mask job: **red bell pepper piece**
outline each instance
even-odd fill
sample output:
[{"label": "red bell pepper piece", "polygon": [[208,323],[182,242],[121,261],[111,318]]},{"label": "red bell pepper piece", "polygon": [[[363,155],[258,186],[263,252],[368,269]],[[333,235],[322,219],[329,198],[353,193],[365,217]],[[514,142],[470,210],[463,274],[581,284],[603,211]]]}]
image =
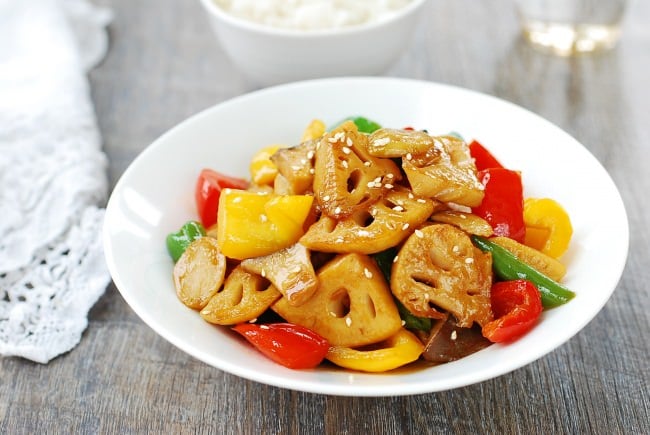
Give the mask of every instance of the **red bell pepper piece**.
[{"label": "red bell pepper piece", "polygon": [[221,192],[224,188],[245,189],[248,187],[248,182],[244,179],[232,177],[225,175],[210,169],[203,169],[198,177],[195,190],[195,200],[199,217],[204,227],[208,228],[216,223],[219,200]]},{"label": "red bell pepper piece", "polygon": [[479,171],[490,168],[502,168],[504,167],[482,144],[475,140],[473,140],[469,145],[469,151],[472,158],[474,158],[476,166]]},{"label": "red bell pepper piece", "polygon": [[496,319],[482,326],[482,335],[492,342],[507,342],[517,339],[535,326],[543,309],[540,293],[532,282],[525,280],[496,282],[491,289],[491,306]]},{"label": "red bell pepper piece", "polygon": [[520,172],[502,168],[489,168],[478,172],[478,177],[485,187],[485,195],[482,202],[479,206],[472,209],[473,213],[487,221],[492,226],[495,235],[509,237],[524,244],[525,232],[525,225],[523,215],[523,187]]},{"label": "red bell pepper piece", "polygon": [[316,367],[322,362],[330,347],[329,342],[318,334],[307,328],[298,325],[287,323],[258,324],[242,323],[232,328],[242,335],[255,347],[267,357],[280,364],[293,369],[303,369]]}]

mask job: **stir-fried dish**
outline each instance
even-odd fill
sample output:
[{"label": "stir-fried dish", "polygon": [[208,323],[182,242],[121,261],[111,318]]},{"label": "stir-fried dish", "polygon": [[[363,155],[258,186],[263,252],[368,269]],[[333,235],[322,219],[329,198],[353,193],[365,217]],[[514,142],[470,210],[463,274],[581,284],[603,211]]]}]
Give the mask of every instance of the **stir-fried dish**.
[{"label": "stir-fried dish", "polygon": [[351,118],[330,129],[317,119],[308,126],[299,144],[291,147],[273,145],[262,149],[251,158],[249,180],[205,169],[199,173],[195,193],[198,217],[167,237],[167,246],[174,262],[173,279],[179,300],[210,323],[235,330],[269,358],[290,368],[313,368],[326,360],[340,367],[367,372],[384,372],[420,360],[436,364],[457,360],[491,344],[513,342],[536,326],[543,310],[566,303],[575,295],[559,283],[567,270],[559,259],[568,248],[572,233],[570,218],[560,204],[549,198],[525,198],[521,172],[503,166],[485,147],[475,140],[468,144],[457,134],[434,136],[425,130],[384,128],[362,117]]}]

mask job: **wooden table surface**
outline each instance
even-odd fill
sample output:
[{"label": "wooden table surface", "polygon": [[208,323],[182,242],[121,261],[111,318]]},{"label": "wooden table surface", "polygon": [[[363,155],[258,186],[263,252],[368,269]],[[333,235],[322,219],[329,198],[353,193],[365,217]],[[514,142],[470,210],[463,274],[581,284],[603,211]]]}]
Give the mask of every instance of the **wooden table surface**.
[{"label": "wooden table surface", "polygon": [[[649,355],[650,223],[646,207],[650,185],[650,29],[650,1],[633,1],[626,19],[622,41],[614,51],[594,56],[565,59],[536,53],[521,38],[511,0],[436,0],[428,4],[413,44],[386,74],[457,85],[500,97],[537,113],[569,132],[588,148],[611,174],[626,204],[631,232],[629,256],[620,284],[605,307],[587,327],[554,352],[521,369],[489,381],[441,393],[385,398],[345,398],[304,393],[263,385],[222,372],[188,356],[157,335],[135,315],[112,284],[90,313],[88,327],[77,348],[43,366],[17,358],[0,358],[0,433],[424,433],[554,433],[637,434],[650,432]],[[136,155],[167,129],[201,109],[257,88],[236,70],[213,37],[198,1],[164,0],[102,0],[116,12],[110,31],[112,46],[105,61],[90,74],[92,92],[109,162],[112,186]]]}]

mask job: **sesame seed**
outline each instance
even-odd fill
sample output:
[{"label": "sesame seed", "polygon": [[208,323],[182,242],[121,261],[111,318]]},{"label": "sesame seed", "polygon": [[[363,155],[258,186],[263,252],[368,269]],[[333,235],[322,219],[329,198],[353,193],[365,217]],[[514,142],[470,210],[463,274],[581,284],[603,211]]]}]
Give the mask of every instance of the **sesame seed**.
[{"label": "sesame seed", "polygon": [[328,142],[333,143],[335,143],[339,140],[335,137],[329,137],[328,140]]},{"label": "sesame seed", "polygon": [[337,317],[337,314],[335,312],[331,311],[330,310],[329,315],[333,317]]},{"label": "sesame seed", "polygon": [[350,317],[346,317],[345,320],[346,325],[349,327],[351,326],[352,322],[351,318]]},{"label": "sesame seed", "polygon": [[452,252],[456,253],[456,254],[460,252],[460,249],[458,245],[454,245],[452,248]]},{"label": "sesame seed", "polygon": [[382,183],[380,182],[374,182],[374,187],[379,188],[383,187],[382,186]]},{"label": "sesame seed", "polygon": [[374,180],[375,183],[377,183],[381,182],[381,177],[376,177]]},{"label": "sesame seed", "polygon": [[348,168],[348,162],[344,160],[341,163],[342,167],[346,169]]},{"label": "sesame seed", "polygon": [[264,325],[260,325],[260,328],[263,329],[270,329],[269,326],[262,324]]},{"label": "sesame seed", "polygon": [[390,142],[390,138],[386,137],[378,139],[377,139],[373,141],[373,146],[378,147],[383,147],[387,145]]},{"label": "sesame seed", "polygon": [[311,159],[310,160],[314,157],[314,151],[310,150],[307,154],[307,159]]},{"label": "sesame seed", "polygon": [[370,188],[374,187],[374,183],[375,185],[374,181],[369,182],[367,183],[367,187]]},{"label": "sesame seed", "polygon": [[346,143],[348,146],[352,146],[353,144],[353,143],[352,139],[348,137],[346,140]]},{"label": "sesame seed", "polygon": [[397,255],[396,255],[393,260],[393,263],[397,262],[399,256]]},{"label": "sesame seed", "polygon": [[334,214],[340,214],[341,212],[341,207],[339,207],[337,206],[334,211]]},{"label": "sesame seed", "polygon": [[429,295],[428,293],[424,293],[423,296],[425,300],[428,300],[429,299]]},{"label": "sesame seed", "polygon": [[383,186],[387,189],[392,189],[394,186],[392,184],[388,184],[388,183]]},{"label": "sesame seed", "polygon": [[341,236],[340,236],[336,238],[336,243],[342,243],[344,242],[344,238]]},{"label": "sesame seed", "polygon": [[348,154],[348,156],[351,152],[351,149],[349,147],[345,146],[342,149],[342,150],[344,154]]},{"label": "sesame seed", "polygon": [[468,264],[470,264],[474,262],[474,259],[470,257],[469,257],[465,259],[465,263]]},{"label": "sesame seed", "polygon": [[313,175],[314,173],[315,175],[315,170],[314,168],[310,168],[309,170],[309,174]]},{"label": "sesame seed", "polygon": [[402,230],[406,230],[408,229],[410,225],[409,223],[405,223],[402,227]]},{"label": "sesame seed", "polygon": [[366,268],[364,268],[364,275],[369,279],[373,277],[373,275],[371,271],[370,271]]},{"label": "sesame seed", "polygon": [[408,198],[410,199],[414,199],[414,195],[410,192],[408,194]]},{"label": "sesame seed", "polygon": [[254,319],[249,320],[249,323],[256,323],[258,319],[256,318],[252,318]]},{"label": "sesame seed", "polygon": [[306,160],[308,159],[301,159],[301,163],[304,165],[306,165],[308,161]]},{"label": "sesame seed", "polygon": [[407,153],[406,155],[406,159],[410,161],[411,159],[412,161],[412,155],[411,153]]},{"label": "sesame seed", "polygon": [[416,202],[421,203],[426,203],[426,200],[422,198],[420,198],[416,200],[418,201]]},{"label": "sesame seed", "polygon": [[424,236],[423,232],[421,230],[417,229],[415,231],[415,235],[420,238],[423,238]]},{"label": "sesame seed", "polygon": [[263,269],[262,268],[261,275],[264,279],[266,276],[266,271]]},{"label": "sesame seed", "polygon": [[296,266],[293,270],[294,273],[298,273],[302,271],[300,270],[302,270],[300,266]]},{"label": "sesame seed", "polygon": [[458,216],[462,219],[467,219],[467,216],[463,214],[462,214]]},{"label": "sesame seed", "polygon": [[371,166],[371,162],[367,161],[365,163],[364,161],[364,166],[369,167]]},{"label": "sesame seed", "polygon": [[403,320],[401,320],[401,326],[405,326],[406,324],[407,323]]},{"label": "sesame seed", "polygon": [[401,206],[398,205],[392,208],[395,212],[396,211],[400,212],[404,210],[405,209]]},{"label": "sesame seed", "polygon": [[370,232],[366,230],[361,229],[357,231],[357,235],[361,237],[366,237],[371,236],[371,234]]},{"label": "sesame seed", "polygon": [[326,195],[321,199],[324,201],[329,201],[330,199],[330,195]]},{"label": "sesame seed", "polygon": [[457,338],[457,332],[455,329],[453,332],[452,330],[451,337],[450,335],[451,340],[455,341]]},{"label": "sesame seed", "polygon": [[386,178],[392,179],[393,177],[394,179],[394,174],[390,173],[388,173],[387,175],[386,173]]}]

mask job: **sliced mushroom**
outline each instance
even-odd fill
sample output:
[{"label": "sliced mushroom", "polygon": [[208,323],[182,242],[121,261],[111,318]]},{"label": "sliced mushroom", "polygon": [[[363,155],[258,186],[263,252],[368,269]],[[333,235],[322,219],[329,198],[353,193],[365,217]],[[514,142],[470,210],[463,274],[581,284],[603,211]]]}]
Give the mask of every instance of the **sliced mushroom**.
[{"label": "sliced mushroom", "polygon": [[368,151],[372,156],[386,158],[394,158],[403,157],[409,154],[419,154],[424,153],[434,146],[434,140],[429,134],[423,131],[382,128],[372,133],[369,138]]},{"label": "sliced mushroom", "polygon": [[431,221],[450,224],[456,226],[468,234],[476,234],[484,237],[488,237],[492,235],[494,231],[490,224],[485,220],[478,216],[471,213],[453,210],[444,210],[431,215]]},{"label": "sliced mushroom", "polygon": [[442,136],[434,138],[434,146],[422,154],[406,155],[402,160],[402,166],[414,193],[418,195],[437,199],[443,202],[450,202],[469,207],[474,207],[480,204],[484,196],[484,187],[477,177],[477,170],[474,162],[469,153],[469,149],[466,143],[462,140],[452,136]]},{"label": "sliced mushroom", "polygon": [[454,315],[460,327],[471,327],[474,322],[482,326],[493,318],[490,302],[490,290],[492,282],[491,265],[491,255],[482,252],[473,245],[468,235],[456,227],[446,224],[435,224],[417,230],[406,241],[398,253],[398,257],[392,268],[391,287],[393,294],[416,316],[442,319],[447,311]]},{"label": "sliced mushroom", "polygon": [[318,287],[318,281],[310,257],[310,251],[303,245],[299,243],[265,256],[243,260],[241,265],[246,271],[260,275],[271,281],[292,306],[298,306],[304,303],[311,297]]},{"label": "sliced mushroom", "polygon": [[401,320],[389,289],[380,270],[370,257],[359,254],[342,254],[321,268],[318,274],[319,288],[307,302],[298,307],[292,306],[286,298],[279,299],[271,308],[289,322],[301,325],[311,329],[324,337],[334,346],[356,347],[379,342],[395,334],[401,327]]},{"label": "sliced mushroom", "polygon": [[173,271],[173,278],[178,298],[187,306],[193,309],[202,309],[210,299],[222,286],[226,271],[226,257],[220,253],[216,239],[209,237],[203,237],[193,241],[186,249],[175,265]]},{"label": "sliced mushroom", "polygon": [[427,340],[424,351],[422,355],[423,359],[435,363],[444,363],[454,361],[476,352],[485,348],[493,343],[482,336],[481,329],[476,326],[469,328],[463,328],[458,326],[453,316],[447,316],[446,319],[438,320],[434,325]]},{"label": "sliced mushroom", "polygon": [[315,163],[314,194],[323,212],[332,218],[339,219],[347,217],[357,211],[365,209],[375,202],[401,178],[401,172],[392,160],[372,157],[367,151],[368,139],[366,135],[359,132],[354,122],[346,122],[323,137],[317,147]]},{"label": "sliced mushroom", "polygon": [[279,174],[282,178],[278,180],[278,176],[276,176],[275,187],[276,193],[287,194],[303,194],[311,191],[314,177],[314,157],[318,140],[310,140],[290,148],[281,148],[271,156],[271,161],[276,165]]},{"label": "sliced mushroom", "polygon": [[440,206],[439,202],[428,199],[417,198],[404,188],[395,187],[374,204],[370,205],[368,210],[361,210],[354,213],[348,218],[337,220],[325,215],[321,216],[318,222],[312,225],[301,239],[301,243],[313,250],[324,252],[355,252],[367,254],[376,253],[397,245],[412,233],[414,229],[427,220],[436,207]]}]

